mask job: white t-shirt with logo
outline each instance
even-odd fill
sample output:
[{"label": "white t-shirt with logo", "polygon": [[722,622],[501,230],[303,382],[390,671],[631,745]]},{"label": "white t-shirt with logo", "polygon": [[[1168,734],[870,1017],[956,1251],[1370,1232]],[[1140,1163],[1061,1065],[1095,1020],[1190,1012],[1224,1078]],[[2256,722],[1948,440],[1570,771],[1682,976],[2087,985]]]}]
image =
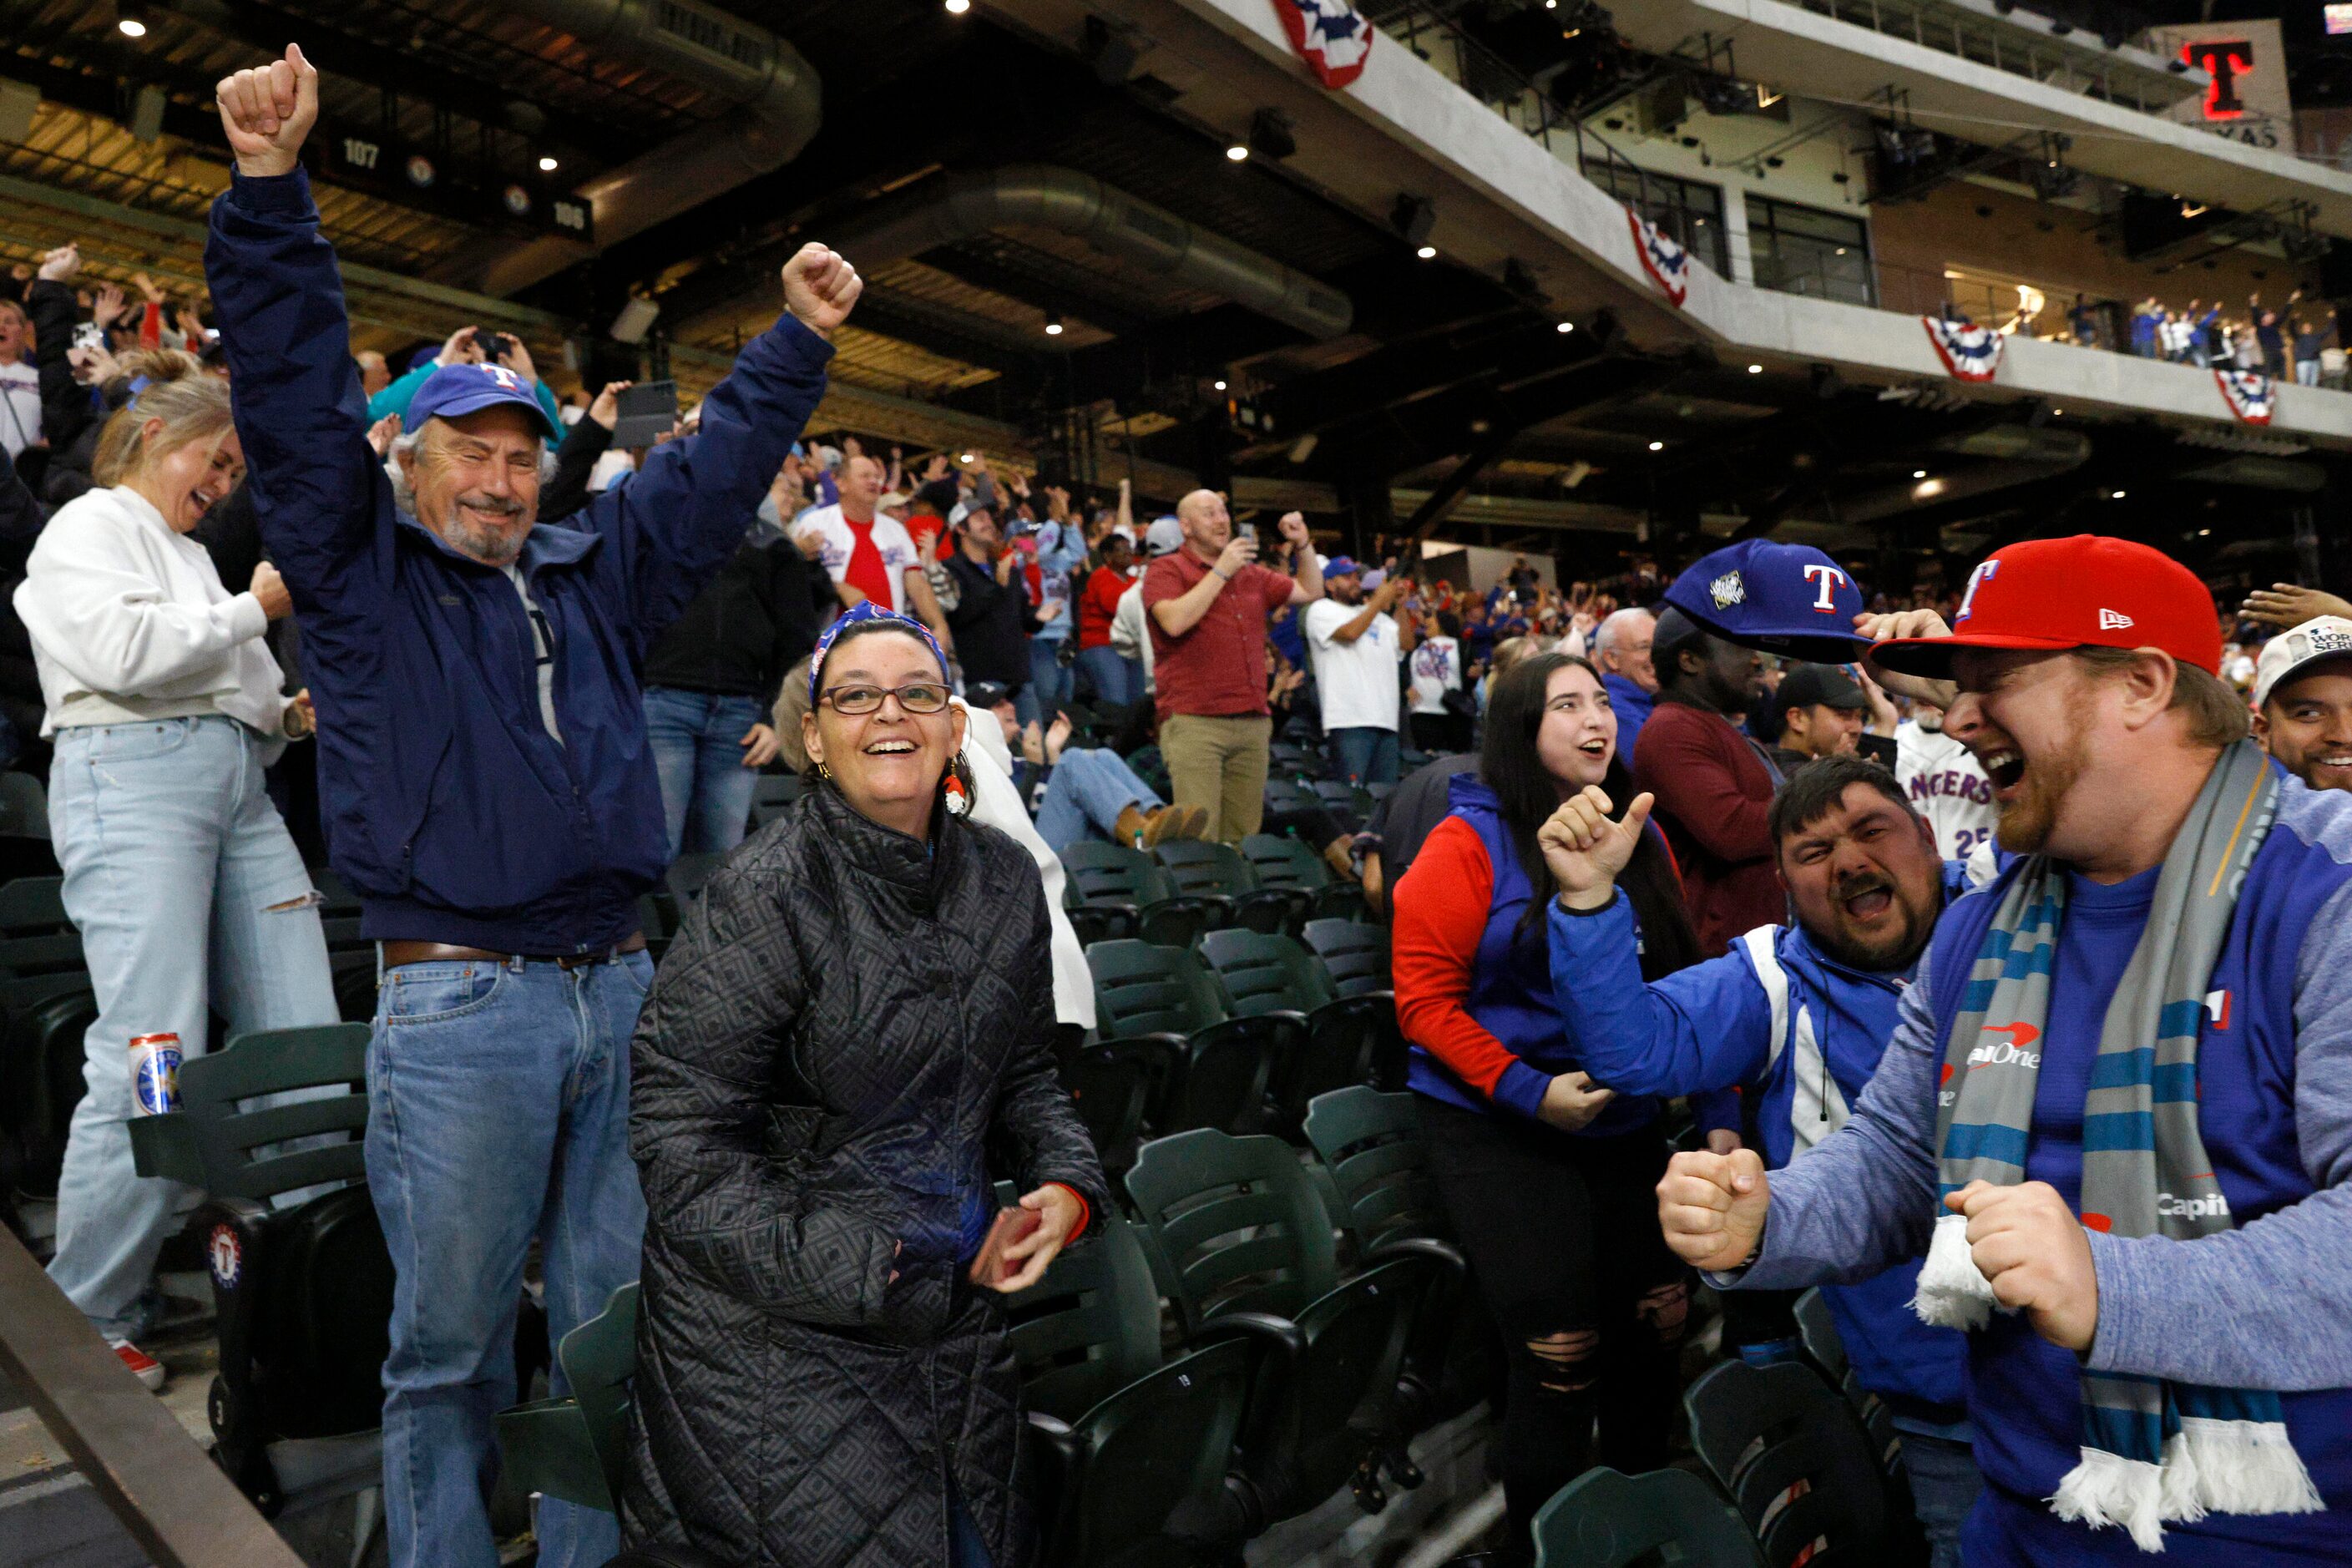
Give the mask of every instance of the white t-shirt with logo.
[{"label": "white t-shirt with logo", "polygon": [[1895,735],[1897,752],[1896,775],[1911,804],[1932,828],[1940,857],[1965,861],[1978,847],[1990,843],[1999,814],[1989,778],[1970,750],[1947,734],[1925,730],[1908,718],[1898,724]]},{"label": "white t-shirt with logo", "polygon": [[42,409],[37,368],[28,358],[11,364],[0,364],[0,447],[5,447],[13,458],[42,441]]},{"label": "white t-shirt with logo", "polygon": [[[922,570],[920,555],[904,524],[877,511],[872,525],[872,541],[882,560],[893,593],[889,609],[903,615],[908,612],[906,573]],[[820,533],[824,541],[821,559],[834,582],[839,584],[845,578],[856,543],[855,535],[838,503],[803,512],[790,528],[790,537],[796,541],[813,531]]]},{"label": "white t-shirt with logo", "polygon": [[1462,689],[1462,669],[1459,644],[1455,638],[1440,636],[1426,638],[1417,646],[1410,658],[1413,700],[1412,712],[1423,714],[1443,714],[1447,711],[1443,700],[1444,692]]},{"label": "white t-shirt with logo", "polygon": [[1362,605],[1349,606],[1326,596],[1303,607],[1302,626],[1315,667],[1325,731],[1364,728],[1397,730],[1401,696],[1397,668],[1402,655],[1399,628],[1391,616],[1381,612],[1351,644],[1336,640],[1335,634],[1361,613]]}]

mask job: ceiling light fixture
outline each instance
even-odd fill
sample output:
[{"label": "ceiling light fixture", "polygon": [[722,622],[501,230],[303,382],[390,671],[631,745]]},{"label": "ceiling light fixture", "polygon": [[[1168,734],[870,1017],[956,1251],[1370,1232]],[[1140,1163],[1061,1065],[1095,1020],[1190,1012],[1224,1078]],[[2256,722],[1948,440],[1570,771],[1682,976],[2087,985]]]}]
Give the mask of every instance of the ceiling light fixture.
[{"label": "ceiling light fixture", "polygon": [[1246,161],[1250,155],[1250,149],[1246,143],[1238,142],[1228,144],[1223,154],[1230,161],[1237,163]]},{"label": "ceiling light fixture", "polygon": [[1658,452],[1664,450],[1664,443],[1661,440],[1654,440],[1648,443],[1648,449],[1653,452]]},{"label": "ceiling light fixture", "polygon": [[2118,489],[2112,492],[2111,499],[2120,500],[2126,498],[2126,491]]},{"label": "ceiling light fixture", "polygon": [[1226,380],[1221,378],[1215,380],[1213,384],[1214,389],[1220,392],[1227,391],[1228,384]]},{"label": "ceiling light fixture", "polygon": [[1047,336],[1060,336],[1064,330],[1063,323],[1058,312],[1047,311],[1045,318],[1044,331]]},{"label": "ceiling light fixture", "polygon": [[1437,249],[1433,245],[1424,244],[1417,248],[1415,253],[1418,258],[1424,260],[1433,259],[1437,256]]},{"label": "ceiling light fixture", "polygon": [[1927,469],[1913,469],[1912,477],[1915,480],[1925,479],[1927,476]]},{"label": "ceiling light fixture", "polygon": [[1561,321],[1557,325],[1556,330],[1559,333],[1565,334],[1572,332],[1574,329],[1574,322],[1566,321]]},{"label": "ceiling light fixture", "polygon": [[966,14],[971,9],[971,0],[945,0],[945,9],[950,15],[960,16]]},{"label": "ceiling light fixture", "polygon": [[555,156],[542,154],[537,161],[538,167],[541,173],[553,173],[559,168],[559,161]]},{"label": "ceiling light fixture", "polygon": [[117,28],[124,36],[134,39],[145,37],[150,30],[144,5],[125,1],[117,5]]},{"label": "ceiling light fixture", "polygon": [[1752,363],[1748,366],[1748,373],[1751,374],[1761,374],[1765,368],[1759,363]]}]

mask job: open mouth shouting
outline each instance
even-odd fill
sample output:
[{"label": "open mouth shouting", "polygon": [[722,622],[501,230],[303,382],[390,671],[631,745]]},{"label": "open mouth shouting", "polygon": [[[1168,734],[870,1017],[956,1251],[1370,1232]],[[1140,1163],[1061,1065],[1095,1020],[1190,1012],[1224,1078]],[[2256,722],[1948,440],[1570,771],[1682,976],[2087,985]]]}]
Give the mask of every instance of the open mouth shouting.
[{"label": "open mouth shouting", "polygon": [[1867,925],[1885,918],[1895,908],[1894,883],[1884,876],[1870,874],[1853,879],[1839,889],[1836,896],[1840,906],[1855,924]]},{"label": "open mouth shouting", "polygon": [[1604,762],[1609,753],[1610,744],[1608,741],[1599,736],[1579,743],[1578,750],[1596,762]]},{"label": "open mouth shouting", "polygon": [[1979,762],[1992,784],[1996,801],[2005,804],[2013,800],[2026,775],[2026,763],[2021,752],[2012,742],[2003,742],[1978,752]]}]

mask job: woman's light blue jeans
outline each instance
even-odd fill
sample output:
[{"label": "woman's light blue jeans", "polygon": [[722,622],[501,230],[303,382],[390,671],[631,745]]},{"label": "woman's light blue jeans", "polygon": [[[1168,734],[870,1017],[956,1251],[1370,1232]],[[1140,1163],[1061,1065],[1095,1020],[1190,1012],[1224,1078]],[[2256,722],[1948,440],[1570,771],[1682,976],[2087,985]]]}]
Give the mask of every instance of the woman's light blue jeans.
[{"label": "woman's light blue jeans", "polygon": [[310,877],[265,789],[259,738],[236,720],[217,716],[58,731],[49,784],[49,815],[67,910],[80,932],[100,1015],[85,1036],[87,1091],[73,1116],[58,1192],[58,1247],[49,1276],[104,1335],[134,1340],[152,1327],[140,1305],[161,1247],[197,1195],[181,1184],[135,1175],[125,1121],[134,1113],[127,1044],[136,1035],[174,1032],[190,1058],[207,1048],[209,1011],[224,1014],[230,1033],[336,1023],[339,1014]]},{"label": "woman's light blue jeans", "polygon": [[745,837],[759,771],[744,766],[743,737],[754,724],[769,721],[768,710],[758,697],[708,694],[678,689],[649,687],[643,695],[648,741],[654,754],[666,815],[668,851],[672,860],[687,850],[720,855],[733,848]]}]

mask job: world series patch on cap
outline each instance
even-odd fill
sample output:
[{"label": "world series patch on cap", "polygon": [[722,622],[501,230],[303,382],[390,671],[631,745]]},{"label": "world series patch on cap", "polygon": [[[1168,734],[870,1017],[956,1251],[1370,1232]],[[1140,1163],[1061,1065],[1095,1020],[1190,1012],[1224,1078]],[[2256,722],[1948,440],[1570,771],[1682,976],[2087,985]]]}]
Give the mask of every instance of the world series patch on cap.
[{"label": "world series patch on cap", "polygon": [[1708,553],[1677,577],[1664,597],[1708,632],[1736,645],[1813,662],[1838,663],[1852,660],[1869,641],[1854,630],[1854,620],[1864,609],[1861,591],[1849,574],[1822,551],[1809,547],[1750,539]]},{"label": "world series patch on cap", "polygon": [[2184,565],[2146,544],[2106,536],[2079,535],[2063,539],[2023,542],[1998,551],[1975,569],[1948,637],[1888,640],[1872,648],[1871,661],[1896,672],[1948,679],[1953,652],[1963,648],[2053,651],[2084,647],[2161,649],[2177,660],[2219,675],[2222,640],[2215,602],[2204,584]]},{"label": "world series patch on cap", "polygon": [[2252,705],[2258,710],[2263,707],[2278,686],[2292,679],[2312,666],[2330,661],[2341,661],[2352,667],[2352,619],[2322,615],[2272,638],[2264,647],[2258,661],[2252,693]]}]

